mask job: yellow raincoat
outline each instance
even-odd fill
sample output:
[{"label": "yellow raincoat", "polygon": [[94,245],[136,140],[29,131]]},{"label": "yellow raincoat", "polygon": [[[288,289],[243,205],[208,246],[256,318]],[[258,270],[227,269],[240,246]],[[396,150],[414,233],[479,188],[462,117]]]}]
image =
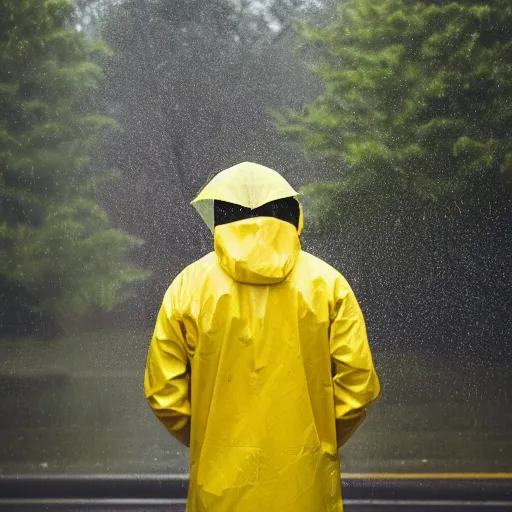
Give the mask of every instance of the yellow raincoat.
[{"label": "yellow raincoat", "polygon": [[[380,389],[369,348],[363,316],[350,286],[340,273],[321,260],[301,250],[298,230],[290,223],[271,217],[256,217],[214,227],[214,250],[182,271],[167,290],[157,320],[148,355],[145,377],[145,393],[151,407],[170,433],[190,448],[190,482],[187,512],[342,512],[338,449],[352,434],[364,417],[366,406],[378,396]],[[213,231],[213,200],[218,199],[254,209],[276,199],[298,195],[277,172],[259,165],[245,162],[220,173],[207,185],[192,203]]]}]

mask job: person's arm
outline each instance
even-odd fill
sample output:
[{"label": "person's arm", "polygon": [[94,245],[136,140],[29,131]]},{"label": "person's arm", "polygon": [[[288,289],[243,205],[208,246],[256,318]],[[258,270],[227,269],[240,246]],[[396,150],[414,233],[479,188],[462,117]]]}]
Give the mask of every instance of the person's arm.
[{"label": "person's arm", "polygon": [[330,331],[330,345],[336,424],[338,447],[343,446],[347,442],[364,420],[366,416],[366,407],[377,398],[380,392],[380,385],[374,367],[366,332],[366,328],[362,312],[353,292],[347,282],[342,277],[336,282],[334,308]]},{"label": "person's arm", "polygon": [[186,446],[190,446],[190,418],[191,414],[190,399],[190,388],[189,361],[179,309],[176,304],[177,288],[179,284],[177,279],[167,291],[158,315],[154,332],[149,349],[146,365],[144,383],[144,391],[149,404],[158,418],[175,438]]}]

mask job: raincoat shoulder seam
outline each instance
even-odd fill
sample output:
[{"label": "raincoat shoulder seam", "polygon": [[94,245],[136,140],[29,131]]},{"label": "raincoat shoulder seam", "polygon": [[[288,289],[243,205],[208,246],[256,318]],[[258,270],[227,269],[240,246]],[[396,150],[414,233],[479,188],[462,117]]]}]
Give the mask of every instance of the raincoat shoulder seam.
[{"label": "raincoat shoulder seam", "polygon": [[166,294],[170,294],[170,298],[175,311],[180,314],[187,309],[187,305],[191,302],[193,295],[198,287],[196,286],[189,286],[191,281],[198,282],[194,277],[195,272],[200,272],[203,277],[205,274],[206,267],[210,267],[215,265],[214,261],[208,261],[212,259],[212,255],[215,256],[215,253],[211,252],[188,265],[178,273],[168,288]]},{"label": "raincoat shoulder seam", "polygon": [[319,274],[326,278],[331,278],[335,280],[341,277],[345,282],[346,280],[342,274],[335,268],[320,258],[306,251],[303,250],[301,251],[302,257],[306,262],[306,263],[315,267],[319,272]]}]

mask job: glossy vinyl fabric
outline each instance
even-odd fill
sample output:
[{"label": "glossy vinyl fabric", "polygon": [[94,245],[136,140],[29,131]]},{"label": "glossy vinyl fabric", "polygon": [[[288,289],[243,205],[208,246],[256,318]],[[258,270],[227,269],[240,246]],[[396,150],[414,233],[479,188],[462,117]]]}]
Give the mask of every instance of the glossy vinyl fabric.
[{"label": "glossy vinyl fabric", "polygon": [[[219,200],[236,204],[251,209],[256,209],[263,205],[282,198],[297,197],[298,194],[280,174],[273,170],[261,165],[250,162],[243,162],[227,169],[217,174],[191,203],[196,209],[212,232],[214,231],[214,200]],[[299,235],[302,229],[302,215],[298,227]]]},{"label": "glossy vinyl fabric", "polygon": [[[368,344],[363,316],[350,286],[340,273],[321,260],[301,250],[297,229],[289,223],[272,217],[256,217],[214,227],[214,250],[182,271],[167,290],[157,320],[148,355],[145,377],[145,393],[151,407],[170,433],[190,448],[190,483],[187,511],[230,512],[337,512],[342,511],[338,449],[353,433],[364,417],[366,406],[378,396],[380,389]],[[259,176],[260,182],[266,182],[264,170]]]}]

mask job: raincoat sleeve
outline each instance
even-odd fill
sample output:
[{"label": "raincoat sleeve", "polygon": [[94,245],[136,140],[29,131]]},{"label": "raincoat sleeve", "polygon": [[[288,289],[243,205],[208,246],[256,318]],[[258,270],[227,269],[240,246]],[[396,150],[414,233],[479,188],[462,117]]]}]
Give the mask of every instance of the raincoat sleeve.
[{"label": "raincoat sleeve", "polygon": [[346,443],[364,420],[366,416],[366,407],[377,398],[380,392],[380,385],[374,367],[366,332],[366,328],[362,312],[354,294],[347,282],[340,278],[335,287],[335,298],[333,315],[330,332],[330,345],[335,411],[337,440],[339,448]]},{"label": "raincoat sleeve", "polygon": [[190,419],[191,415],[190,396],[190,381],[188,353],[186,347],[183,324],[180,318],[180,313],[177,301],[179,293],[180,280],[176,279],[169,288],[165,296],[157,318],[155,329],[149,349],[146,365],[144,383],[145,395],[150,406],[158,418],[175,438],[186,446],[190,446]]}]

